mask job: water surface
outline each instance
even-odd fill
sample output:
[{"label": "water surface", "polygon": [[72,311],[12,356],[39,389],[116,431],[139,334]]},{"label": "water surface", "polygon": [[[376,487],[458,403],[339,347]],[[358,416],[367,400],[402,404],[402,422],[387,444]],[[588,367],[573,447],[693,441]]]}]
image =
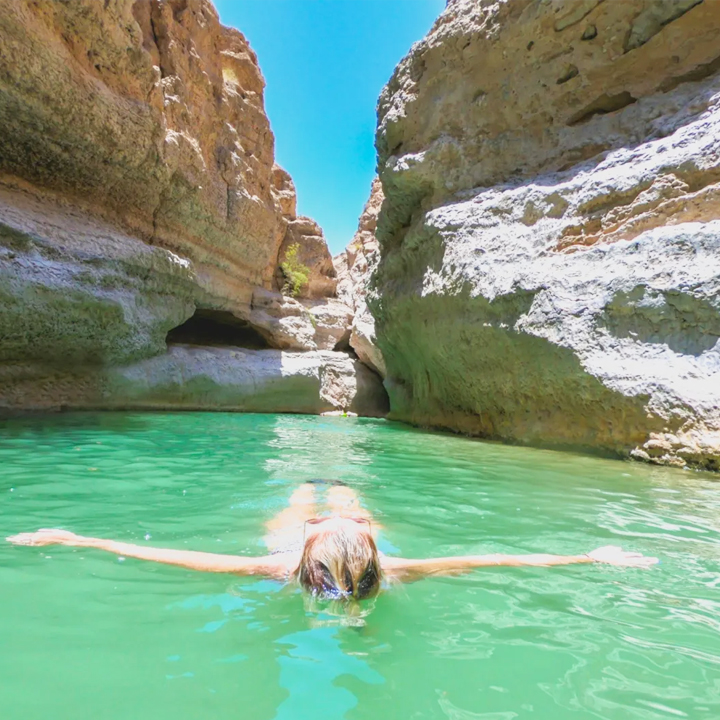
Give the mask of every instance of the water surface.
[{"label": "water surface", "polygon": [[415,430],[383,421],[288,416],[187,413],[183,414],[83,414],[0,422],[0,534],[57,526],[85,534],[169,547],[252,554],[262,553],[262,527],[300,482],[313,477],[340,477],[358,490],[384,527],[383,550],[414,557],[491,552],[579,553],[610,543],[662,557],[662,564],[647,572],[598,566],[481,569],[463,577],[431,579],[397,588],[364,606],[365,618],[335,616],[328,608],[311,606],[296,590],[268,580],[205,574],[118,557],[87,549],[0,547],[0,707],[3,720],[59,720],[336,719],[554,720],[720,719],[720,486],[712,476],[553,452],[509,447]]}]

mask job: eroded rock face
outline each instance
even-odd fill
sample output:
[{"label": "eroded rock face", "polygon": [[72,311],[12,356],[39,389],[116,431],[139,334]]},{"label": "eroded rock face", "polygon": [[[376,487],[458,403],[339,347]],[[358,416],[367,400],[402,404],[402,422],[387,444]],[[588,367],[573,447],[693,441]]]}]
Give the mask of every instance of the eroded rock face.
[{"label": "eroded rock face", "polygon": [[377,177],[372,184],[370,196],[359,219],[358,230],[345,251],[333,259],[338,273],[338,296],[353,309],[353,316],[349,343],[360,359],[383,377],[386,373],[385,364],[381,352],[376,343],[375,321],[367,306],[367,295],[373,272],[376,268],[380,258],[376,232],[377,220],[384,197],[380,181]]},{"label": "eroded rock face", "polygon": [[289,220],[278,258],[278,271],[276,276],[277,288],[283,291],[286,281],[281,267],[286,258],[287,251],[293,246],[297,245],[297,260],[308,268],[309,274],[308,282],[298,289],[297,298],[306,299],[333,298],[337,296],[337,279],[332,257],[327,246],[325,238],[321,228],[313,219],[303,216]]},{"label": "eroded rock face", "polygon": [[720,31],[720,13],[715,3],[477,1],[453,0],[430,33],[400,65],[381,97],[378,140],[380,174],[386,198],[377,228],[382,257],[370,296],[395,417],[513,441],[604,449],[655,461],[717,468],[720,458],[720,83],[717,38]]},{"label": "eroded rock face", "polygon": [[274,347],[290,350],[332,350],[339,346],[345,345],[352,319],[352,309],[339,299],[298,300],[279,293],[257,289],[253,297],[252,310],[249,317],[254,326],[262,333]]},{"label": "eroded rock face", "polygon": [[198,291],[189,263],[165,249],[150,246],[106,223],[58,204],[49,197],[40,199],[32,190],[0,188],[0,362],[27,362],[69,367],[120,364],[164,353],[167,333],[193,314]]},{"label": "eroded rock face", "polygon": [[[222,26],[209,0],[79,0],[71,2],[0,0],[0,375],[0,407],[117,407],[137,396],[137,407],[162,406],[311,411],[358,409],[367,373],[346,356],[311,354],[347,344],[352,310],[336,298],[335,271],[321,231],[311,219],[297,216],[295,187],[289,174],[274,163],[274,141],[263,105],[264,82],[254,53],[241,33]],[[301,260],[311,267],[311,282],[297,301],[278,293],[278,267],[289,244],[301,245]],[[227,338],[246,340],[251,347],[278,348],[263,355],[226,350]],[[178,351],[176,338],[189,336],[219,347]],[[164,395],[162,372],[183,375]],[[300,350],[312,353],[302,361],[279,350]],[[311,369],[285,372],[286,362]],[[250,398],[256,382],[259,398]]]},{"label": "eroded rock face", "polygon": [[240,32],[220,25],[216,11],[208,0],[110,0],[104,4],[89,0],[71,2],[0,0],[0,170],[54,190],[116,222],[144,241],[166,248],[195,263],[197,282],[214,303],[240,312],[248,306],[254,285],[270,286],[285,228],[280,201],[274,197],[273,168],[274,141],[263,106],[264,81],[253,52]]},{"label": "eroded rock face", "polygon": [[317,414],[330,411],[344,411],[372,417],[383,417],[387,412],[387,396],[378,377],[359,362],[340,352],[289,353],[276,350],[258,350],[174,345],[165,354],[122,367],[104,368],[91,371],[51,370],[44,366],[37,367],[37,375],[28,378],[26,366],[0,365],[0,408],[46,410],[69,409],[155,409],[220,410],[255,412],[291,412]]}]

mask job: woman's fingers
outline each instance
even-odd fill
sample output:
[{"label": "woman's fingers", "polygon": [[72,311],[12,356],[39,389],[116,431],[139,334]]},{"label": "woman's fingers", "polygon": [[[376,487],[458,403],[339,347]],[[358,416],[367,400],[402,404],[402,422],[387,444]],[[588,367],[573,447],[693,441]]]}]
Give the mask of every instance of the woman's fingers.
[{"label": "woman's fingers", "polygon": [[35,532],[20,533],[6,538],[8,542],[18,545],[33,546],[41,546],[53,544],[60,544],[72,541],[78,537],[75,534],[64,530],[44,528]]},{"label": "woman's fingers", "polygon": [[21,533],[11,536],[7,537],[6,540],[14,544],[19,545],[25,545],[27,546],[39,544],[41,543],[37,542],[36,533]]},{"label": "woman's fingers", "polygon": [[623,551],[619,546],[604,546],[589,553],[590,557],[597,562],[605,563],[618,566],[646,568],[659,562],[657,558],[653,557],[645,557],[640,553]]}]

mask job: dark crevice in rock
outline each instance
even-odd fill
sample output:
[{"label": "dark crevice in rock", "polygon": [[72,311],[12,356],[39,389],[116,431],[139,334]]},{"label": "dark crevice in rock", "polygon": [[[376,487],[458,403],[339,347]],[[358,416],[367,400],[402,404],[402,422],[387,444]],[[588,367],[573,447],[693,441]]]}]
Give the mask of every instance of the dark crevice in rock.
[{"label": "dark crevice in rock", "polygon": [[175,74],[172,64],[172,57],[168,51],[168,46],[170,42],[168,35],[168,29],[164,22],[162,15],[162,5],[156,0],[151,3],[150,26],[152,33],[154,42],[157,49],[159,60],[158,65],[160,69],[162,79]]},{"label": "dark crevice in rock", "polygon": [[414,57],[412,63],[410,67],[410,75],[414,83],[418,83],[420,81],[426,70],[426,62],[423,56]]},{"label": "dark crevice in rock", "polygon": [[610,149],[609,144],[603,144],[593,143],[569,151],[566,155],[566,161],[556,169],[560,172],[563,172],[603,153]]},{"label": "dark crevice in rock", "polygon": [[638,196],[652,185],[652,178],[647,178],[638,184],[624,191],[617,191],[596,196],[582,204],[578,206],[577,211],[578,215],[601,217],[614,208],[629,205],[636,200]]},{"label": "dark crevice in rock", "polygon": [[680,85],[687,82],[697,82],[706,79],[720,70],[720,55],[708,63],[702,64],[685,74],[675,77],[669,78],[662,83],[659,87],[660,92],[666,93],[674,89]]},{"label": "dark crevice in rock", "polygon": [[702,169],[698,168],[695,162],[690,168],[686,165],[673,169],[675,175],[688,185],[688,193],[694,193],[720,182],[720,168],[716,168]]},{"label": "dark crevice in rock", "polygon": [[[391,411],[390,397],[382,376],[375,368],[361,361],[351,349],[348,353],[355,361],[356,368],[362,368],[362,371],[375,380],[378,384],[378,392],[375,398],[377,408],[375,417],[386,417]],[[360,377],[362,373],[358,372]]]},{"label": "dark crevice in rock", "polygon": [[268,349],[273,348],[268,341],[252,324],[235,316],[227,311],[197,309],[193,316],[181,325],[171,330],[167,335],[166,341],[168,345],[177,344],[187,344],[217,347],[240,347],[250,349]]},{"label": "dark crevice in rock", "polygon": [[574,126],[589,121],[593,116],[608,114],[622,109],[636,102],[637,98],[633,97],[628,91],[624,91],[614,95],[609,95],[604,93],[591,103],[570,118],[567,123],[568,126]]},{"label": "dark crevice in rock", "polygon": [[173,14],[173,17],[176,22],[181,23],[183,14],[187,8],[188,4],[187,0],[174,0],[169,3],[171,6]]},{"label": "dark crevice in rock", "polygon": [[[617,191],[600,195],[578,206],[577,213],[598,220],[598,227],[591,231],[595,232],[600,229],[599,220],[613,209],[631,205],[639,196],[653,185],[653,178],[646,178],[635,186],[624,191]],[[695,167],[685,169],[677,168],[669,168],[666,176],[675,177],[686,184],[688,194],[697,192],[720,181],[720,169],[702,170]],[[566,228],[563,234],[568,235],[576,234],[571,227]],[[668,199],[668,196],[658,198],[656,205]],[[655,179],[666,175],[659,169]]]},{"label": "dark crevice in rock", "polygon": [[357,358],[357,356],[352,348],[350,344],[351,333],[351,329],[352,328],[348,327],[345,333],[335,345],[333,349],[335,351],[345,352],[351,355],[352,357]]},{"label": "dark crevice in rock", "polygon": [[565,5],[557,4],[555,10],[558,14],[554,27],[555,31],[559,32],[578,23],[590,13],[597,6],[604,0],[574,0],[576,1]]}]

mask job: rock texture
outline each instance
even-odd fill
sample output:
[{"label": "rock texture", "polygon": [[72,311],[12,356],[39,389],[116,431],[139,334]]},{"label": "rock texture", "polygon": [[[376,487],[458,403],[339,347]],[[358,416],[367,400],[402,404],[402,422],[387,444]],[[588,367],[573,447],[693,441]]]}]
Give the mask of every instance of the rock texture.
[{"label": "rock texture", "polygon": [[219,410],[254,412],[291,412],[317,414],[332,411],[344,411],[372,417],[383,417],[387,412],[387,396],[377,375],[344,353],[334,352],[287,353],[277,350],[258,350],[175,345],[165,354],[123,367],[99,368],[93,371],[51,370],[42,365],[29,377],[26,366],[0,365],[0,380],[3,384],[2,403],[5,408],[26,410],[121,409],[164,409]]},{"label": "rock texture", "polygon": [[279,252],[278,260],[279,270],[276,278],[278,290],[282,290],[286,281],[281,267],[286,258],[287,251],[294,245],[298,246],[297,260],[309,269],[309,282],[300,288],[297,297],[313,299],[331,297],[337,297],[337,279],[332,257],[327,246],[322,230],[318,224],[310,218],[303,216],[289,219],[285,236]]},{"label": "rock texture", "polygon": [[0,363],[26,361],[68,366],[124,363],[166,352],[166,334],[193,314],[197,288],[188,262],[167,250],[148,245],[108,224],[58,204],[19,187],[12,190],[0,187]]},{"label": "rock texture", "polygon": [[659,462],[719,469],[720,459],[720,82],[717,38],[720,31],[720,4],[713,2],[491,1],[453,0],[425,39],[403,60],[380,98],[378,138],[380,176],[386,198],[377,225],[382,257],[369,293],[395,418],[513,441],[592,448]]},{"label": "rock texture", "polygon": [[270,285],[285,227],[278,201],[274,198],[273,165],[274,141],[263,106],[264,83],[255,55],[240,32],[221,26],[213,6],[205,0],[75,1],[71,2],[0,0],[0,151],[1,169],[41,187],[55,189],[114,220],[146,242],[164,247],[196,263],[198,283],[219,306],[248,306],[254,285]]},{"label": "rock texture", "polygon": [[[221,26],[216,11],[208,0],[73,0],[0,0],[0,367],[5,379],[0,389],[0,408],[34,407],[36,391],[47,406],[79,406],[85,387],[93,389],[88,401],[97,406],[122,406],[121,387],[131,393],[136,407],[153,406],[162,382],[119,382],[139,360],[149,359],[148,373],[180,368],[187,378],[218,377],[215,389],[204,396],[193,394],[204,379],[168,392],[167,405],[209,407],[271,409],[270,370],[276,369],[281,390],[292,394],[291,376],[315,374],[315,384],[304,382],[304,399],[288,397],[275,409],[310,407],[315,411],[349,408],[355,401],[349,386],[366,376],[350,360],[311,355],[304,362],[316,369],[285,373],[277,351],[255,362],[243,386],[245,356],[197,349],[180,361],[172,345],[188,334],[214,345],[248,343],[252,347],[307,351],[330,350],[347,344],[351,310],[337,298],[333,265],[320,228],[309,218],[297,217],[295,188],[288,173],[274,163],[274,141],[263,104],[264,81],[255,56],[241,32]],[[311,282],[297,301],[280,295],[277,276],[286,248],[296,241],[301,245],[301,259],[311,266]],[[63,402],[45,390],[68,388]],[[254,381],[261,396],[255,404],[249,399]],[[321,394],[310,402],[311,387]],[[340,380],[316,382],[319,376]]]},{"label": "rock texture", "polygon": [[384,360],[376,342],[374,319],[368,308],[366,300],[369,285],[380,258],[378,243],[375,235],[378,217],[384,197],[380,181],[377,177],[373,182],[369,199],[360,217],[358,230],[346,250],[333,260],[338,271],[338,292],[340,299],[353,309],[353,316],[349,344],[363,362],[384,377],[386,373]]},{"label": "rock texture", "polygon": [[297,300],[279,293],[257,289],[253,297],[252,309],[249,317],[254,326],[272,342],[273,346],[283,349],[308,350],[332,350],[339,346],[345,345],[352,319],[352,309],[339,299],[310,300]]}]

